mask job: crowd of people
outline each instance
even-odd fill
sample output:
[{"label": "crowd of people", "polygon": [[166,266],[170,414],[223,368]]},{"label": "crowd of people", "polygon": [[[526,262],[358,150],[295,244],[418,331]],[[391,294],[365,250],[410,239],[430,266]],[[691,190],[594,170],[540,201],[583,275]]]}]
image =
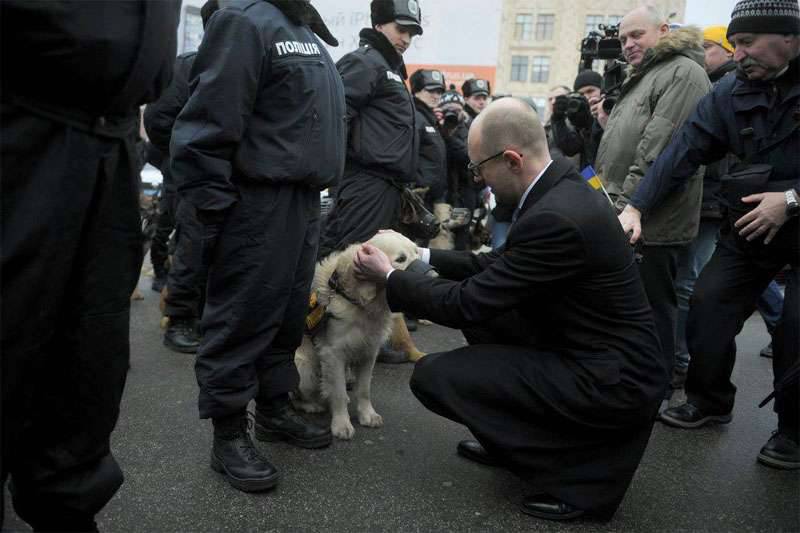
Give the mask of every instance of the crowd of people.
[{"label": "crowd of people", "polygon": [[[138,280],[143,253],[138,203],[140,158],[135,147],[141,119],[148,137],[146,159],[159,167],[165,180],[152,247],[153,289],[163,294],[169,324],[163,342],[176,352],[196,353],[199,416],[214,423],[210,466],[240,491],[264,491],[276,485],[280,473],[251,440],[285,440],[304,449],[328,446],[332,433],[295,411],[290,399],[299,379],[293,356],[302,339],[315,264],[331,253],[399,226],[404,201],[412,193],[439,217],[441,239],[416,239],[421,259],[437,269],[439,277],[394,270],[385,254],[365,243],[354,261],[357,275],[385,287],[390,309],[407,317],[393,327],[414,329],[417,317],[462,330],[469,346],[424,357],[414,368],[410,389],[427,409],[466,426],[476,438],[457,443],[460,456],[535,480],[539,492],[523,499],[522,512],[548,520],[613,517],[636,471],[656,420],[684,430],[731,421],[736,388],[730,379],[736,356],[735,337],[757,307],[773,340],[760,354],[773,360],[777,428],[756,457],[761,464],[778,469],[800,469],[800,308],[798,278],[800,199],[800,12],[797,0],[739,0],[727,25],[704,28],[672,26],[655,7],[638,7],[620,20],[619,39],[628,74],[612,98],[600,72],[581,70],[571,85],[551,89],[547,124],[531,98],[494,98],[489,80],[469,79],[457,91],[439,70],[406,71],[403,56],[423,29],[422,9],[416,0],[371,0],[371,26],[360,31],[360,46],[334,63],[324,45],[339,45],[310,0],[208,0],[201,9],[205,33],[198,51],[175,56],[180,2],[93,0],[56,3],[2,1],[2,485],[8,481],[16,513],[38,531],[96,531],[95,516],[124,481],[109,447],[129,366],[129,297]],[[491,252],[475,253],[479,210],[490,190],[494,198],[488,218]],[[378,361],[404,363],[407,356],[385,345]],[[326,188],[335,201],[322,224],[319,193]],[[685,387],[686,403],[664,407],[674,390]],[[601,192],[586,184],[596,175]],[[785,278],[785,297],[774,280]],[[457,224],[454,212],[470,213]]]}]

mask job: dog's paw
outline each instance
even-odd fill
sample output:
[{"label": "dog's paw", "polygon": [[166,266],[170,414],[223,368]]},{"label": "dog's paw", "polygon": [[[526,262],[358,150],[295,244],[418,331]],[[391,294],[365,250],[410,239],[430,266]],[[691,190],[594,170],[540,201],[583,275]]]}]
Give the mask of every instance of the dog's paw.
[{"label": "dog's paw", "polygon": [[381,416],[376,412],[372,409],[363,413],[359,413],[359,424],[363,426],[370,427],[374,427],[374,428],[383,426],[383,420]]},{"label": "dog's paw", "polygon": [[331,423],[331,432],[334,437],[344,440],[351,440],[355,433],[354,427],[349,419],[333,419]]}]

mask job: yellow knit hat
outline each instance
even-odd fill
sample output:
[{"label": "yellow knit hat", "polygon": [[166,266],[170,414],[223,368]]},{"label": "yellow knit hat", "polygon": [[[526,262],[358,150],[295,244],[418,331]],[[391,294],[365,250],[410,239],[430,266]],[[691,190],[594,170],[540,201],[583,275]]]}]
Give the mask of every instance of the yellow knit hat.
[{"label": "yellow knit hat", "polygon": [[727,30],[727,26],[709,26],[704,29],[703,35],[704,39],[715,43],[719,45],[729,52],[734,52],[734,49],[726,37]]}]

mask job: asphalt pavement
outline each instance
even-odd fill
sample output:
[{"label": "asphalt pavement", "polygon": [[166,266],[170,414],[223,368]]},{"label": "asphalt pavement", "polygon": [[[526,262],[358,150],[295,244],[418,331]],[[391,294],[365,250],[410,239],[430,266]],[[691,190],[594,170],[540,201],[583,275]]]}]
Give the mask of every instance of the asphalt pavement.
[{"label": "asphalt pavement", "polygon": [[[413,365],[376,365],[372,389],[374,406],[386,423],[380,430],[357,426],[353,441],[336,441],[330,448],[308,451],[283,443],[257,444],[280,469],[282,478],[277,488],[268,493],[248,494],[237,491],[209,468],[211,423],[198,420],[193,356],[174,353],[163,346],[157,294],[149,289],[151,279],[144,275],[139,285],[145,300],[133,302],[131,326],[132,362],[122,406],[122,414],[112,440],[113,450],[126,475],[125,484],[97,518],[102,532],[189,531],[196,532],[291,531],[671,531],[800,531],[800,472],[777,471],[756,463],[756,455],[778,423],[770,408],[758,409],[757,404],[772,389],[771,361],[757,354],[768,338],[761,318],[751,317],[737,341],[739,354],[733,378],[739,388],[733,420],[729,425],[682,431],[657,423],[647,451],[624,501],[612,521],[605,523],[582,520],[561,524],[539,520],[520,513],[517,506],[527,486],[508,471],[476,465],[455,455],[456,442],[470,436],[465,428],[430,413],[417,402],[407,386]],[[412,335],[422,351],[436,352],[465,344],[460,332],[426,324]],[[6,497],[6,531],[29,531],[15,515]]]}]

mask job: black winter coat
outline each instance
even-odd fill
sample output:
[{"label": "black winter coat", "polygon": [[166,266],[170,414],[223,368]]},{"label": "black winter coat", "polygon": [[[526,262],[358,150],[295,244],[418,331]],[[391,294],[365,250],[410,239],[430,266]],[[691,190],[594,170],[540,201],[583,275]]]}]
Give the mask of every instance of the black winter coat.
[{"label": "black winter coat", "polygon": [[159,99],[146,107],[144,114],[144,126],[150,142],[164,154],[168,154],[174,124],[180,112],[188,101],[189,95],[189,81],[191,69],[197,53],[193,51],[178,56],[175,61],[174,74],[170,84]]},{"label": "black winter coat", "polygon": [[337,63],[345,88],[348,121],[347,172],[369,171],[389,177],[399,182],[413,182],[416,177],[419,140],[416,129],[416,114],[412,98],[405,84],[407,74],[402,58],[382,34],[366,27],[360,31],[360,47],[340,59]]},{"label": "black winter coat", "polygon": [[447,153],[445,143],[440,133],[435,114],[425,103],[414,97],[414,103],[416,110],[416,129],[419,140],[419,152],[417,172],[415,181],[417,186],[429,188],[426,198],[430,204],[444,202],[447,191]]},{"label": "black winter coat", "polygon": [[153,1],[147,0],[122,1],[114,0],[96,0],[89,2],[3,0],[0,4],[0,62],[2,66],[2,101],[19,105],[57,120],[92,130],[95,121],[101,117],[138,117],[138,106],[156,100],[170,82],[177,41],[176,30],[180,12],[180,0]]},{"label": "black winter coat", "polygon": [[345,108],[343,87],[330,55],[308,26],[295,24],[276,6],[262,0],[232,0],[210,17],[191,72],[190,95],[173,128],[170,152],[173,173],[180,195],[201,211],[223,211],[237,201],[237,190],[231,178],[271,184],[298,184],[321,190],[337,182],[344,168]]},{"label": "black winter coat", "polygon": [[750,80],[741,72],[724,77],[714,86],[713,91],[701,99],[696,109],[674,137],[672,141],[649,169],[630,203],[645,213],[670,191],[683,185],[699,166],[718,160],[730,153],[741,159],[745,159],[747,143],[741,132],[749,127],[753,129],[752,142],[754,154],[750,162],[770,164],[773,169],[769,180],[800,189],[800,102],[800,56],[789,62],[789,69],[775,81]]}]

